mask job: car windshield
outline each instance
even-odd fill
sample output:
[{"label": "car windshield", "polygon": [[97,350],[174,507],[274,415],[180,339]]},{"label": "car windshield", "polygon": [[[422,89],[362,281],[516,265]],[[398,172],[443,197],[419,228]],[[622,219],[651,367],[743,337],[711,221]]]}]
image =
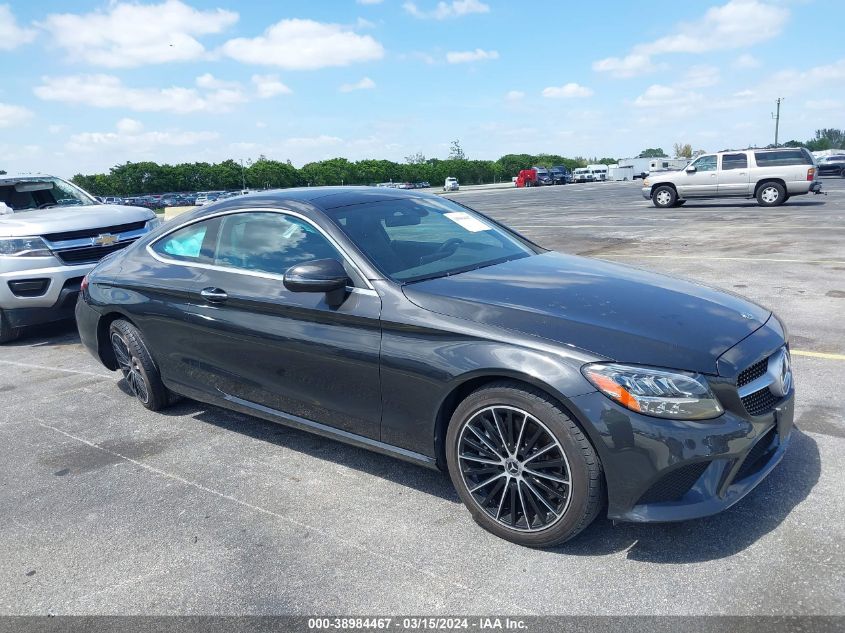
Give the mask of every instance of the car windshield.
[{"label": "car windshield", "polygon": [[0,177],[0,202],[16,213],[39,209],[66,206],[94,205],[99,203],[81,189],[70,183],[55,177],[29,177],[25,178],[4,179]]},{"label": "car windshield", "polygon": [[408,198],[353,205],[330,210],[328,215],[364,253],[376,267],[393,280],[404,283],[450,275],[536,254],[528,243],[479,214],[446,199]]}]

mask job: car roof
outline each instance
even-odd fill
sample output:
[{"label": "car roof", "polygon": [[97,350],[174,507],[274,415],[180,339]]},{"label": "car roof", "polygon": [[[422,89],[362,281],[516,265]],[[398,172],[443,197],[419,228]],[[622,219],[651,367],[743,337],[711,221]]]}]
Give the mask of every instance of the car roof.
[{"label": "car roof", "polygon": [[418,192],[411,190],[362,186],[328,186],[284,189],[259,192],[228,198],[221,202],[206,206],[198,216],[203,215],[207,212],[217,212],[231,209],[246,208],[253,208],[257,206],[279,207],[292,206],[300,208],[305,204],[323,211],[345,206],[389,200],[412,198],[439,198],[433,194]]}]

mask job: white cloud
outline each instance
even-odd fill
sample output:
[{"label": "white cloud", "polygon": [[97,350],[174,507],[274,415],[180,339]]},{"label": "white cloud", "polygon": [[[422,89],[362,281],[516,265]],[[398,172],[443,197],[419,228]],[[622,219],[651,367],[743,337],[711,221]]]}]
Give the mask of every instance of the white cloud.
[{"label": "white cloud", "polygon": [[51,44],[65,51],[71,59],[109,68],[125,68],[153,64],[188,61],[204,58],[208,54],[197,36],[220,33],[238,20],[238,13],[221,9],[202,11],[185,4],[179,0],[166,0],[159,4],[147,4],[112,2],[105,11],[99,10],[86,14],[50,14],[39,26],[49,33]]},{"label": "white cloud", "polygon": [[0,128],[12,127],[23,123],[30,119],[33,115],[31,111],[23,107],[4,103],[0,103]]},{"label": "white cloud", "polygon": [[324,23],[306,19],[285,19],[271,26],[261,35],[254,38],[238,38],[227,41],[222,48],[224,54],[243,63],[270,65],[293,70],[307,70],[337,66],[346,66],[354,63],[381,59],[385,53],[382,45],[371,36],[358,34],[341,25]]},{"label": "white cloud", "polygon": [[725,5],[709,8],[702,18],[696,21],[677,25],[673,30],[673,34],[662,37],[652,42],[637,45],[625,57],[610,57],[593,62],[593,69],[600,72],[611,72],[614,76],[629,77],[647,72],[655,68],[651,57],[664,54],[699,53],[717,50],[744,48],[772,38],[780,34],[789,16],[789,9],[755,0],[730,0]]},{"label": "white cloud", "polygon": [[758,68],[761,64],[761,62],[751,54],[742,54],[736,58],[733,64],[734,67],[740,69],[751,69]]},{"label": "white cloud", "polygon": [[339,92],[350,92],[360,90],[374,89],[376,85],[374,81],[368,77],[363,77],[360,81],[353,83],[345,83],[339,87]]},{"label": "white cloud", "polygon": [[510,90],[505,95],[505,100],[512,102],[519,101],[525,97],[525,93],[521,91],[515,90]]},{"label": "white cloud", "polygon": [[246,97],[239,88],[219,89],[201,93],[193,88],[178,87],[160,88],[132,88],[124,84],[118,77],[102,74],[93,75],[75,75],[59,77],[42,77],[42,84],[35,87],[34,92],[37,97],[43,100],[105,108],[122,108],[133,111],[162,112],[169,112],[181,114],[204,111],[219,112],[229,111],[232,105],[245,102]]},{"label": "white cloud", "polygon": [[240,87],[239,83],[235,81],[222,80],[213,76],[211,73],[206,73],[197,77],[195,83],[197,87],[205,89],[236,89]]},{"label": "white cloud", "polygon": [[135,119],[127,118],[122,118],[117,122],[116,127],[119,133],[128,134],[135,134],[140,133],[143,129],[143,124]]},{"label": "white cloud", "polygon": [[0,5],[0,50],[11,50],[21,45],[31,42],[36,36],[36,31],[32,29],[19,26],[8,4]]},{"label": "white cloud", "polygon": [[417,18],[424,19],[430,18],[440,20],[462,16],[475,13],[486,13],[490,11],[490,6],[478,0],[454,0],[451,2],[440,1],[432,11],[425,11],[420,9],[415,2],[407,1],[402,5],[406,12]]},{"label": "white cloud", "polygon": [[289,94],[293,91],[290,88],[280,81],[278,75],[256,75],[251,76],[251,80],[256,89],[257,93],[260,98],[270,98],[282,94]]},{"label": "white cloud", "polygon": [[672,107],[685,106],[701,100],[701,95],[678,88],[657,84],[648,87],[644,93],[637,97],[634,101],[634,105],[638,107]]},{"label": "white cloud", "polygon": [[685,88],[701,88],[716,85],[720,80],[720,72],[717,67],[706,65],[697,65],[689,68],[677,84],[678,87]]},{"label": "white cloud", "polygon": [[218,140],[219,133],[204,131],[197,132],[187,131],[143,131],[143,126],[140,122],[130,119],[122,119],[117,123],[115,132],[88,132],[72,135],[66,146],[69,150],[79,152],[101,152],[115,149],[124,152],[129,147],[133,153],[138,154],[149,152],[161,147],[183,147]]},{"label": "white cloud", "polygon": [[573,82],[571,82],[559,87],[546,87],[542,92],[542,96],[548,98],[585,98],[593,95],[593,90],[589,88]]},{"label": "white cloud", "polygon": [[466,63],[489,60],[494,60],[499,58],[498,52],[494,50],[486,51],[477,47],[474,51],[459,51],[447,52],[446,56],[447,62],[451,64]]}]

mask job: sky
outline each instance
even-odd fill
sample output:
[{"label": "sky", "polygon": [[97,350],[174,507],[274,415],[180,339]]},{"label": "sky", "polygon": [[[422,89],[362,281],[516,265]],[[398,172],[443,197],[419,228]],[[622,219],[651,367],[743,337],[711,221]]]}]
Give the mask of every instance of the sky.
[{"label": "sky", "polygon": [[330,157],[403,159],[413,154],[446,158],[452,140],[459,139],[468,158],[495,159],[506,153],[546,153],[590,157],[630,157],[651,146],[670,150],[676,141],[707,151],[769,144],[773,141],[775,100],[782,97],[780,140],[807,140],[818,127],[845,127],[845,3],[841,0],[756,0],[615,2],[515,2],[511,0],[327,0],[314,1],[198,0],[131,1],[48,0],[0,2],[0,168],[10,172],[43,172],[68,177],[78,173],[99,173],[127,161],[186,162],[265,157],[301,164]]}]

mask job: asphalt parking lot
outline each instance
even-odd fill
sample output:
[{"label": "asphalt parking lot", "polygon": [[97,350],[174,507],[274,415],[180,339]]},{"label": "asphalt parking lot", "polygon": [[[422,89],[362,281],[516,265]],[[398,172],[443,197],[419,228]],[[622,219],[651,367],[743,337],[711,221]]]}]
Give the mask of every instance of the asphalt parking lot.
[{"label": "asphalt parking lot", "polygon": [[845,179],[824,179],[827,196],[796,197],[780,208],[764,209],[752,203],[703,202],[669,210],[655,209],[639,195],[639,183],[603,183],[542,188],[465,191],[450,196],[509,224],[546,247],[675,274],[744,295],[777,311],[790,328],[797,385],[796,430],[790,451],[774,473],[737,506],[715,517],[679,524],[615,526],[603,518],[570,543],[548,552],[523,549],[496,538],[473,524],[444,475],[284,427],[185,400],[164,414],[149,413],[125,393],[125,387],[81,348],[72,324],[37,329],[0,352],[0,614],[347,614],[845,614],[845,494],[845,394]]}]

